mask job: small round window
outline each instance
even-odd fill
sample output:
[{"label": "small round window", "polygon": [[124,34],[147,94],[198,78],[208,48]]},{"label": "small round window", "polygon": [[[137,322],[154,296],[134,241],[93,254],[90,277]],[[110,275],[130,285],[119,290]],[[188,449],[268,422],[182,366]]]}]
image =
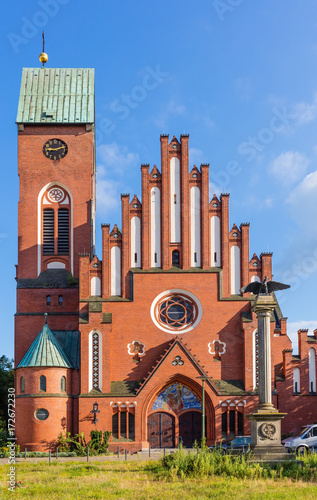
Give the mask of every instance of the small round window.
[{"label": "small round window", "polygon": [[159,295],[152,304],[151,309],[151,317],[155,324],[162,330],[171,333],[184,333],[192,329],[197,325],[201,318],[202,312],[202,308],[199,300],[194,295],[189,292],[181,290],[170,290]]},{"label": "small round window", "polygon": [[48,418],[49,414],[48,410],[41,408],[42,409],[37,409],[35,412],[35,417],[39,420],[46,420]]}]

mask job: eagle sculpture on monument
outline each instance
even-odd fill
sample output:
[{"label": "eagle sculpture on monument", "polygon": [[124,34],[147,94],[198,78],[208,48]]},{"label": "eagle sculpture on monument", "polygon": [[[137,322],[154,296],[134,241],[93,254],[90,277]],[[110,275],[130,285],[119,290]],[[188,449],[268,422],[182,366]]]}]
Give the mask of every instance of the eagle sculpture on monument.
[{"label": "eagle sculpture on monument", "polygon": [[266,276],[262,282],[252,282],[245,286],[240,289],[241,293],[245,293],[250,292],[256,295],[270,295],[271,292],[275,292],[276,291],[285,289],[290,288],[290,285],[287,285],[279,282],[273,281],[268,281],[268,277]]}]

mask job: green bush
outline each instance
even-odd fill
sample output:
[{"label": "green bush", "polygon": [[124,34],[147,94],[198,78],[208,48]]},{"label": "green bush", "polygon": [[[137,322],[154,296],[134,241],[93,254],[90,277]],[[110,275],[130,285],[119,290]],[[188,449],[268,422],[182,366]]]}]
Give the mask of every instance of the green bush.
[{"label": "green bush", "polygon": [[67,432],[65,436],[61,433],[58,437],[57,442],[58,449],[62,452],[66,452],[75,451],[77,455],[81,456],[85,456],[87,453],[87,448],[89,445],[89,453],[92,455],[108,454],[109,440],[111,435],[110,431],[101,432],[103,431],[92,430],[90,434],[91,439],[88,443],[83,432],[72,437],[70,432]]}]

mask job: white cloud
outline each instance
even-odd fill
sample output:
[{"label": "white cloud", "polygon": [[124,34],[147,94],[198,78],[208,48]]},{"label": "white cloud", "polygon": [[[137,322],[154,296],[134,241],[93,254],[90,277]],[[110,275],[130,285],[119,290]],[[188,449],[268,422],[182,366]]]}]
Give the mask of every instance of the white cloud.
[{"label": "white cloud", "polygon": [[120,146],[115,142],[111,142],[113,143],[100,145],[97,149],[98,160],[100,161],[103,166],[105,171],[113,177],[113,175],[117,176],[121,176],[125,174],[128,169],[132,168],[135,172],[135,168],[139,166],[140,160],[138,154],[129,152],[127,146]]},{"label": "white cloud", "polygon": [[101,209],[103,212],[106,208],[107,212],[111,211],[117,211],[120,207],[120,182],[112,180],[107,180],[102,178],[98,172],[97,177],[97,210]]},{"label": "white cloud", "polygon": [[287,325],[287,333],[292,342],[293,351],[293,355],[298,353],[298,335],[297,333],[299,329],[309,329],[308,334],[311,335],[313,334],[313,330],[317,328],[317,319],[315,320],[310,320],[308,321],[306,320],[294,322],[288,322]]},{"label": "white cloud", "polygon": [[112,214],[118,216],[120,208],[121,202],[120,194],[126,191],[125,180],[129,172],[133,175],[140,163],[139,154],[130,152],[126,146],[120,146],[115,142],[111,142],[113,143],[100,145],[97,149],[98,160],[97,169],[97,209],[98,213],[106,211],[107,217],[111,218]]},{"label": "white cloud", "polygon": [[268,166],[268,170],[270,174],[271,174],[283,184],[286,185],[290,185],[297,181],[305,175],[309,162],[308,158],[304,155],[298,152],[288,151],[282,153],[277,157],[273,160],[272,160]]},{"label": "white cloud", "polygon": [[[308,249],[312,245],[316,246],[315,240],[317,236],[317,227],[316,223],[317,217],[317,170],[307,175],[291,192],[286,202],[293,219],[298,224],[298,229],[305,237],[305,249]],[[294,235],[295,241],[299,239],[299,234],[297,230],[297,235]]]},{"label": "white cloud", "polygon": [[315,93],[313,100],[311,103],[301,102],[294,105],[294,113],[296,117],[297,122],[301,125],[303,125],[311,122],[314,121],[317,116],[317,93]]},{"label": "white cloud", "polygon": [[177,104],[174,99],[171,99],[167,104],[165,108],[154,118],[154,123],[162,130],[168,128],[169,119],[172,117],[185,115],[186,111],[186,107],[185,106],[181,104]]}]

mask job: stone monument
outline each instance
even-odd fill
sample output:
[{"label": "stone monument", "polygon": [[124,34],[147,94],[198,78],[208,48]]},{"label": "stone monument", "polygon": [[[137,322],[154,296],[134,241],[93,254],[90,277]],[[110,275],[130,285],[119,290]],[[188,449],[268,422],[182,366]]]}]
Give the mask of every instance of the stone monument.
[{"label": "stone monument", "polygon": [[256,313],[258,321],[259,381],[258,385],[259,399],[258,406],[252,414],[247,416],[251,421],[251,449],[256,460],[267,461],[279,461],[293,458],[286,451],[284,447],[281,443],[281,420],[286,414],[278,411],[272,404],[271,350],[270,325],[271,316],[277,304],[275,300],[271,295],[271,291],[289,288],[289,285],[284,285],[280,283],[269,281],[266,279],[261,283],[257,282],[251,283],[240,290],[244,293],[250,291],[257,295],[256,299],[251,310]]}]

